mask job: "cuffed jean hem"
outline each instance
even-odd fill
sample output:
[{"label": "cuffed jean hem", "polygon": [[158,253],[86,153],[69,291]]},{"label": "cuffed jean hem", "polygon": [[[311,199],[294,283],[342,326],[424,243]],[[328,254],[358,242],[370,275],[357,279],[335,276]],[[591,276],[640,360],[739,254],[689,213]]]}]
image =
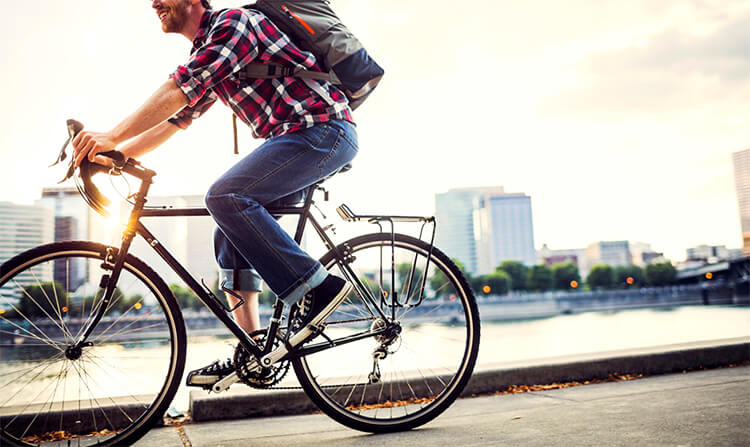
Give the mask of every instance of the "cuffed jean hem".
[{"label": "cuffed jean hem", "polygon": [[262,291],[262,280],[258,273],[254,270],[244,269],[230,269],[220,268],[220,283],[227,289],[239,291]]},{"label": "cuffed jean hem", "polygon": [[319,265],[308,278],[301,280],[301,284],[297,285],[289,294],[279,294],[279,299],[283,301],[287,306],[291,306],[301,299],[314,288],[321,284],[329,274],[327,270],[321,265]]}]

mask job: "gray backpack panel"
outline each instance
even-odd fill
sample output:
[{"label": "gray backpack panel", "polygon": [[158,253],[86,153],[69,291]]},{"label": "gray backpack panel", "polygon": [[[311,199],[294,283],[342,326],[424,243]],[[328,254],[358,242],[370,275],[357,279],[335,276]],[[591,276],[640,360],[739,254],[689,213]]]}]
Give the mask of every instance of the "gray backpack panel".
[{"label": "gray backpack panel", "polygon": [[352,34],[331,9],[327,0],[259,0],[245,8],[258,10],[264,14],[300,48],[313,53],[324,71],[320,72],[301,70],[276,64],[250,63],[242,70],[242,77],[267,79],[292,76],[301,78],[327,81],[341,88],[349,100],[350,108],[355,109],[364,101],[377,85],[384,74],[384,70],[371,58],[359,40]]}]

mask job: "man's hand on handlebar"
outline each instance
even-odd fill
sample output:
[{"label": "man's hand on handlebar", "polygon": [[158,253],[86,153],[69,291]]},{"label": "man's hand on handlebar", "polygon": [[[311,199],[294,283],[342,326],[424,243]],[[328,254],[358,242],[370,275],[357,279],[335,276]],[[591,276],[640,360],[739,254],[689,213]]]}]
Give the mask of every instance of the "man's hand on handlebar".
[{"label": "man's hand on handlebar", "polygon": [[79,167],[83,158],[88,158],[89,161],[101,164],[107,166],[112,166],[113,164],[110,158],[99,156],[96,154],[115,150],[117,144],[109,133],[101,133],[82,130],[75,137],[72,141],[73,146],[75,150],[74,154],[75,166]]}]

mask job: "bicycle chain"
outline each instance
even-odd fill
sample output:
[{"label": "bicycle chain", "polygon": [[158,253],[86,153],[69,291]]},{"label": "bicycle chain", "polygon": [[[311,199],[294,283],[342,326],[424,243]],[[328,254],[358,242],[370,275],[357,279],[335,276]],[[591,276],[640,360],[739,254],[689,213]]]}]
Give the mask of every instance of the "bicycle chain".
[{"label": "bicycle chain", "polygon": [[[285,375],[288,370],[289,365],[284,365],[286,370],[273,384],[262,388],[274,390],[299,390],[304,389],[300,386],[276,386]],[[368,321],[372,321],[374,318],[362,318],[358,319],[343,320],[332,322],[328,322],[325,324],[341,324],[359,322]],[[329,388],[336,388],[354,385],[352,384],[337,384],[333,385],[320,385],[320,388],[328,389]],[[257,387],[243,380],[242,382],[251,387]],[[265,335],[264,331],[258,331],[258,335]],[[361,385],[360,383],[355,385]]]}]

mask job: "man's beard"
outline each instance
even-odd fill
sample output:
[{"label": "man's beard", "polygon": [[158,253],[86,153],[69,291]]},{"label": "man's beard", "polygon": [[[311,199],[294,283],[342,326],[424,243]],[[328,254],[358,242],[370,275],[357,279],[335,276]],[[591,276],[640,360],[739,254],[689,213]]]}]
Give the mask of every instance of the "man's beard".
[{"label": "man's beard", "polygon": [[165,33],[172,33],[181,32],[188,20],[188,14],[187,12],[188,2],[184,0],[178,0],[175,4],[170,6],[168,15],[164,22],[162,22],[162,28]]}]

